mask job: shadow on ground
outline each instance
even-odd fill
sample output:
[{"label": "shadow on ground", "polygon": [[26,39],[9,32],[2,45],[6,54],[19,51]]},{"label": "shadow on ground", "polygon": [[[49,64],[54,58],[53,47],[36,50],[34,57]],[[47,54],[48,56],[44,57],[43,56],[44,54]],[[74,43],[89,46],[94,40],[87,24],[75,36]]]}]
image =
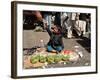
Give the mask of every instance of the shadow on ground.
[{"label": "shadow on ground", "polygon": [[80,44],[82,46],[90,53],[91,51],[91,40],[85,37],[84,37],[80,40],[76,40],[76,42]]}]

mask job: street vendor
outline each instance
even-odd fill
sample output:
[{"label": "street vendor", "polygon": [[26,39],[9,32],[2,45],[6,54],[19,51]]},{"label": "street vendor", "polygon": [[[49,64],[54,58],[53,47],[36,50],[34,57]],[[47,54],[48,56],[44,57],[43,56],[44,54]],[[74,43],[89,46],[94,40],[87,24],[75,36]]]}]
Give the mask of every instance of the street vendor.
[{"label": "street vendor", "polygon": [[47,27],[46,29],[50,37],[49,42],[47,44],[47,51],[50,52],[61,52],[62,51],[64,47],[62,37],[63,37],[62,34],[61,27],[57,26],[58,25],[53,25],[51,28],[51,29]]}]

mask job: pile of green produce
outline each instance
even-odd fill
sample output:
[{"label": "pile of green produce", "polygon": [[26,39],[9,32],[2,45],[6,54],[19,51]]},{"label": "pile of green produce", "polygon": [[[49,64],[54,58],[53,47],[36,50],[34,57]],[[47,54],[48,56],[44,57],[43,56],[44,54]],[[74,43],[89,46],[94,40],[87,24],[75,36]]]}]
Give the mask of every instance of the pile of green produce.
[{"label": "pile of green produce", "polygon": [[44,63],[46,62],[46,56],[40,55],[39,60],[39,62]]},{"label": "pile of green produce", "polygon": [[53,63],[57,63],[61,61],[66,61],[71,57],[68,55],[61,54],[58,54],[54,55],[46,55],[48,56],[40,55],[35,55],[31,56],[30,60],[32,64],[34,64],[38,62],[44,63],[47,62],[49,64]]},{"label": "pile of green produce", "polygon": [[55,63],[57,63],[61,61],[62,61],[63,55],[61,55],[57,54],[57,56],[56,54],[54,59]]},{"label": "pile of green produce", "polygon": [[52,55],[48,55],[47,57],[47,61],[50,65],[50,63],[54,63],[54,57],[56,56]]},{"label": "pile of green produce", "polygon": [[31,56],[30,61],[33,65],[34,64],[38,62],[39,62],[40,55],[33,55],[35,56]]},{"label": "pile of green produce", "polygon": [[63,61],[67,61],[70,57],[69,55],[63,55],[62,59]]}]

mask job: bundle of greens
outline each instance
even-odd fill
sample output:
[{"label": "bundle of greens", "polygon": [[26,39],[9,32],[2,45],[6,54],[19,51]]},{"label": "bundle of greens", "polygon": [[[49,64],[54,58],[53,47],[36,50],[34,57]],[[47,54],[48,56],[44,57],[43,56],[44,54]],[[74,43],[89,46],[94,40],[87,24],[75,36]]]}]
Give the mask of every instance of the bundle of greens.
[{"label": "bundle of greens", "polygon": [[45,63],[46,61],[46,57],[42,55],[40,55],[39,60],[41,63]]},{"label": "bundle of greens", "polygon": [[57,63],[63,60],[62,59],[63,56],[59,54],[58,54],[54,56],[56,57],[54,59],[55,63]]},{"label": "bundle of greens", "polygon": [[70,55],[63,55],[62,59],[63,61],[67,61],[70,57]]},{"label": "bundle of greens", "polygon": [[61,54],[51,55],[45,55],[47,56],[43,55],[37,54],[39,55],[32,55],[30,59],[30,61],[33,65],[34,64],[38,62],[43,63],[47,62],[48,64],[57,63],[61,61],[68,61],[70,57],[70,55]]},{"label": "bundle of greens", "polygon": [[38,62],[39,62],[39,57],[41,56],[37,55],[33,55],[32,57],[31,55],[30,61],[33,65],[34,64]]},{"label": "bundle of greens", "polygon": [[47,57],[47,61],[49,64],[54,63],[54,55],[48,55]]}]

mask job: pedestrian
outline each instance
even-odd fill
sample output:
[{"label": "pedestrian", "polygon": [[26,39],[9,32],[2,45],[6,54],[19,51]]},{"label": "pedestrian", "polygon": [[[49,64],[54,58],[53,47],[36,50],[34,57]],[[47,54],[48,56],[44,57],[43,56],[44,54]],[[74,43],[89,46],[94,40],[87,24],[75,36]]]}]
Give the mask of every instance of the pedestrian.
[{"label": "pedestrian", "polygon": [[79,19],[79,15],[76,15],[74,24],[74,28],[77,33],[79,37],[83,37],[84,33],[85,35],[86,29],[86,21],[81,20]]}]

